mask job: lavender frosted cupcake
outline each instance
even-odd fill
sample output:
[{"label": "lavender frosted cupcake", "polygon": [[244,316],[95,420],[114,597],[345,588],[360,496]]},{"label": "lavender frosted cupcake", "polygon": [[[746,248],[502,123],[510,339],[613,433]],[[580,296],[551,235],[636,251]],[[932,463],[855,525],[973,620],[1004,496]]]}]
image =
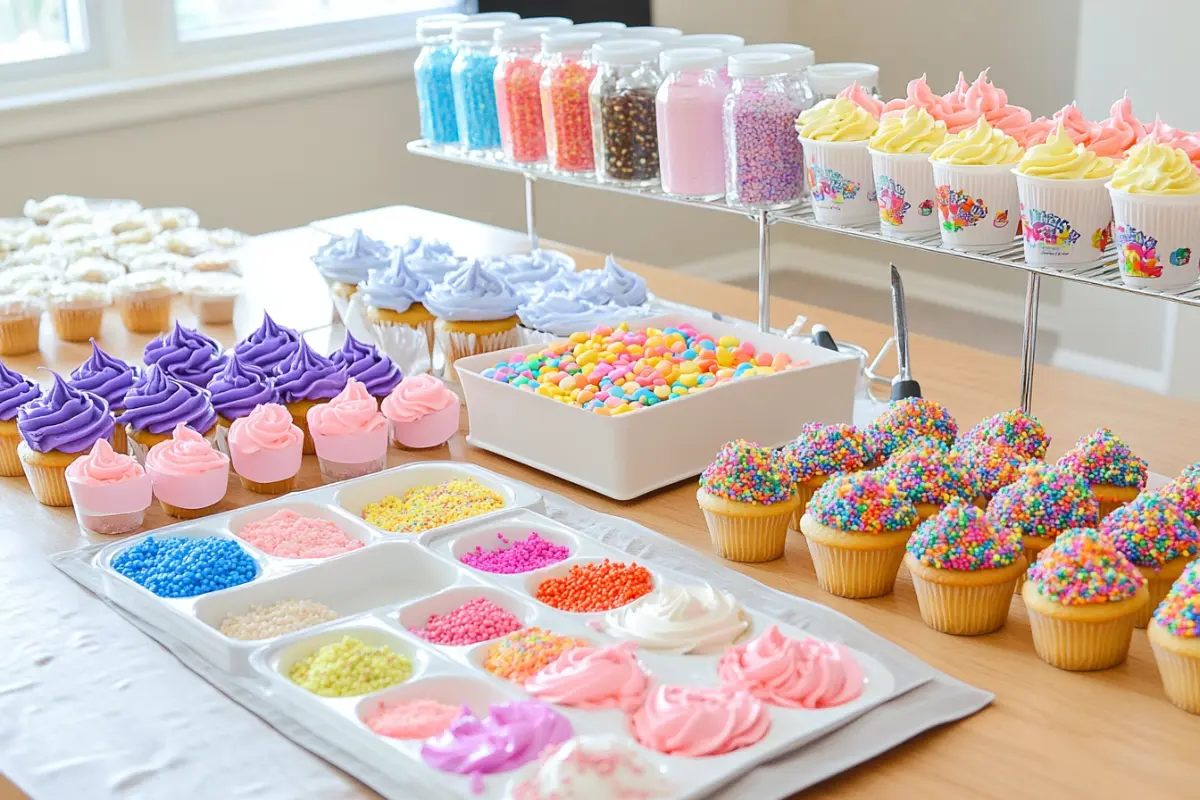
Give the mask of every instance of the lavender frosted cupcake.
[{"label": "lavender frosted cupcake", "polygon": [[18,448],[18,454],[29,483],[37,500],[46,506],[70,506],[71,499],[65,475],[67,467],[90,450],[97,440],[111,438],[114,423],[107,404],[102,398],[73,388],[57,373],[53,373],[54,384],[39,396],[21,406],[18,412],[17,427],[22,440]]},{"label": "lavender frosted cupcake", "polygon": [[612,303],[623,308],[645,306],[649,297],[646,281],[641,277],[617,264],[611,253],[606,259],[604,267],[598,270],[586,271],[582,272],[582,291],[585,298],[597,304]]},{"label": "lavender frosted cupcake", "polygon": [[220,345],[213,339],[195,330],[176,322],[172,331],[149,342],[144,351],[143,357],[147,366],[158,365],[169,376],[177,380],[201,388],[206,387],[211,380],[224,366],[227,357],[222,353]]},{"label": "lavender frosted cupcake", "polygon": [[556,251],[539,249],[529,252],[489,258],[485,264],[487,269],[505,279],[517,293],[525,297],[531,297],[539,291],[540,287],[556,278],[564,272],[572,272],[575,268],[575,261],[569,255]]},{"label": "lavender frosted cupcake", "polygon": [[366,323],[381,348],[409,374],[428,371],[432,365],[435,325],[434,315],[423,305],[425,298],[431,287],[431,282],[412,270],[402,252],[396,252],[385,269],[372,271],[367,279],[359,286],[360,298],[365,307]]},{"label": "lavender frosted cupcake", "polygon": [[235,420],[248,416],[258,404],[279,403],[279,394],[275,387],[273,379],[258,369],[246,364],[235,354],[229,357],[224,369],[213,378],[208,387],[213,407],[217,415],[216,445],[219,450],[229,456],[226,439],[229,430]]},{"label": "lavender frosted cupcake", "polygon": [[458,379],[454,364],[460,358],[516,347],[519,343],[517,311],[520,305],[520,297],[504,279],[491,273],[476,260],[465,264],[446,278],[445,282],[432,286],[425,298],[425,306],[438,317],[435,327],[437,341],[445,357],[447,379]]},{"label": "lavender frosted cupcake", "polygon": [[568,337],[575,332],[587,332],[602,324],[612,325],[624,320],[623,309],[611,304],[595,305],[577,295],[561,293],[540,293],[533,298],[527,299],[518,310],[520,343],[525,345],[544,344]]},{"label": "lavender frosted cupcake", "polygon": [[[107,353],[92,339],[92,355],[70,374],[70,383],[74,388],[100,396],[107,402],[114,419],[123,412],[125,397],[139,377],[139,369]],[[113,434],[112,445],[115,452],[125,453],[129,450],[124,426],[115,426]]]},{"label": "lavender frosted cupcake", "polygon": [[125,425],[131,454],[144,464],[146,455],[151,447],[170,438],[176,424],[185,424],[211,441],[215,438],[217,417],[208,390],[173,379],[157,364],[147,368],[125,397],[125,410],[117,420],[117,424]]},{"label": "lavender frosted cupcake", "polygon": [[315,455],[315,446],[308,429],[307,412],[311,408],[338,395],[347,383],[347,368],[315,352],[302,338],[298,349],[275,369],[273,374],[276,388],[282,401],[292,415],[294,424],[304,432],[304,454]]},{"label": "lavender frosted cupcake", "polygon": [[264,312],[263,321],[259,328],[237,344],[234,348],[234,354],[238,356],[244,364],[268,374],[272,373],[278,365],[293,355],[299,347],[300,337],[297,331],[280,325]]},{"label": "lavender frosted cupcake", "polygon": [[381,353],[378,348],[359,341],[348,332],[341,348],[330,355],[330,360],[336,365],[345,366],[348,379],[354,379],[361,383],[371,396],[381,401],[401,382],[403,375],[401,369],[387,356]]},{"label": "lavender frosted cupcake", "polygon": [[462,266],[464,259],[455,255],[452,249],[447,243],[437,240],[422,240],[410,251],[407,246],[405,250],[406,262],[411,270],[432,284],[443,282],[449,274]]},{"label": "lavender frosted cupcake", "polygon": [[359,283],[367,279],[370,271],[386,268],[392,254],[392,248],[385,243],[371,238],[360,229],[356,229],[347,237],[332,237],[329,242],[321,247],[311,259],[326,280],[330,285],[336,309],[345,322],[350,299],[358,290]]},{"label": "lavender frosted cupcake", "polygon": [[18,447],[21,440],[17,425],[18,411],[22,406],[38,397],[41,393],[41,389],[36,383],[20,374],[13,371],[0,362],[0,477],[19,477],[24,473],[18,453]]}]

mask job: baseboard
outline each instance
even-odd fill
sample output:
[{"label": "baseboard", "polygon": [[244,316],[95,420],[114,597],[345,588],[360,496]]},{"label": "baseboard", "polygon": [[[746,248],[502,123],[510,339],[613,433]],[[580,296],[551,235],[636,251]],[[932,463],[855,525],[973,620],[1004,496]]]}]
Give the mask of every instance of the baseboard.
[{"label": "baseboard", "polygon": [[1055,367],[1099,378],[1110,380],[1162,394],[1167,394],[1170,388],[1170,377],[1168,373],[1160,370],[1137,366],[1076,350],[1059,347],[1054,350],[1050,363]]}]

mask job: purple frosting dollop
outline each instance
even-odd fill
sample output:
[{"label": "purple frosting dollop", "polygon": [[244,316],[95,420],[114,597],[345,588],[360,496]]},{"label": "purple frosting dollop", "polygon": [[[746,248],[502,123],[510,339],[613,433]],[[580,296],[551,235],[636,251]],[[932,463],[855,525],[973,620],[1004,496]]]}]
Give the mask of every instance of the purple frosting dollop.
[{"label": "purple frosting dollop", "polygon": [[226,359],[218,342],[196,330],[188,328],[177,322],[172,331],[151,341],[144,350],[144,360],[147,366],[158,365],[173,379],[202,388],[206,387],[216,373],[223,369]]},{"label": "purple frosting dollop", "polygon": [[18,412],[17,428],[24,442],[34,451],[42,453],[53,451],[77,453],[90,449],[97,440],[110,438],[115,427],[108,404],[103,398],[72,387],[55,371],[53,385],[39,397],[21,406]]},{"label": "purple frosting dollop", "polygon": [[274,374],[276,387],[285,403],[290,403],[311,400],[326,400],[335,397],[346,385],[348,379],[346,367],[318,354],[302,339],[296,352],[276,368]]},{"label": "purple frosting dollop", "polygon": [[35,382],[12,370],[0,362],[0,421],[10,421],[17,417],[19,408],[37,398],[41,393],[41,389]]},{"label": "purple frosting dollop", "polygon": [[156,434],[170,433],[177,424],[183,423],[202,434],[212,429],[216,423],[216,414],[212,405],[210,393],[206,389],[171,378],[159,365],[152,365],[146,369],[125,398],[125,410],[117,419],[118,424],[127,424],[134,428]]},{"label": "purple frosting dollop", "polygon": [[274,385],[274,381],[263,372],[243,362],[235,353],[228,360],[224,369],[214,377],[207,388],[211,395],[211,401],[217,414],[228,420],[234,420],[248,416],[257,405],[280,402],[279,394]]},{"label": "purple frosting dollop", "polygon": [[104,398],[112,410],[122,409],[125,396],[139,377],[139,369],[103,351],[92,338],[92,355],[70,374],[70,385],[79,390],[90,392]]},{"label": "purple frosting dollop", "polygon": [[295,330],[278,325],[268,314],[264,313],[263,321],[260,327],[236,345],[233,351],[245,364],[269,374],[280,364],[294,354],[299,346],[300,336]]},{"label": "purple frosting dollop", "polygon": [[402,372],[392,360],[380,352],[377,347],[361,342],[347,332],[344,343],[340,349],[331,354],[330,359],[335,365],[346,366],[347,378],[354,378],[363,384],[369,394],[377,398],[381,398],[389,394],[402,380]]}]

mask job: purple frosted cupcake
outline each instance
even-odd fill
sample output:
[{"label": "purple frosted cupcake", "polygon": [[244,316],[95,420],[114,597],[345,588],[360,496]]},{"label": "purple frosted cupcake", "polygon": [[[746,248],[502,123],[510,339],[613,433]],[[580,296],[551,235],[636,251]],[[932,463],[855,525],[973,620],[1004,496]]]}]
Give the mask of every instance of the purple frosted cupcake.
[{"label": "purple frosted cupcake", "polygon": [[275,387],[273,379],[257,369],[244,363],[236,354],[229,357],[224,369],[214,377],[208,387],[214,409],[217,415],[217,433],[216,440],[218,449],[227,454],[225,443],[227,433],[234,420],[248,416],[257,405],[280,402],[279,394]]},{"label": "purple frosted cupcake", "polygon": [[339,350],[331,354],[330,359],[335,365],[345,366],[348,379],[353,378],[362,383],[370,395],[381,401],[399,384],[403,376],[401,371],[390,358],[380,352],[377,347],[361,342],[347,332],[343,345]]},{"label": "purple frosted cupcake", "polygon": [[[114,417],[119,416],[124,409],[125,397],[140,375],[139,369],[103,351],[92,338],[92,355],[70,374],[70,385],[77,389],[100,396],[107,402]],[[115,426],[112,443],[114,451],[125,454],[128,449],[126,433],[123,426]]]},{"label": "purple frosted cupcake", "polygon": [[39,396],[21,406],[18,412],[17,427],[22,440],[18,448],[19,457],[34,494],[41,504],[52,506],[70,506],[71,500],[65,475],[67,466],[90,450],[98,439],[111,439],[114,423],[107,402],[102,398],[73,388],[57,373],[53,373],[55,383]]},{"label": "purple frosted cupcake", "polygon": [[131,452],[142,464],[149,449],[160,442],[170,439],[176,425],[182,423],[212,440],[215,436],[217,418],[208,390],[172,378],[158,365],[149,366],[125,397],[125,409],[116,422],[125,425]]},{"label": "purple frosted cupcake", "polygon": [[295,330],[279,325],[265,312],[261,326],[235,346],[234,353],[240,358],[244,365],[257,369],[267,374],[271,374],[279,364],[294,354],[299,346],[300,336]]},{"label": "purple frosted cupcake", "polygon": [[206,387],[216,373],[223,369],[226,359],[218,342],[195,330],[186,327],[177,322],[172,331],[151,341],[144,350],[144,360],[147,366],[156,365],[163,369],[171,378],[202,388]]},{"label": "purple frosted cupcake", "polygon": [[41,393],[40,387],[31,380],[18,373],[11,370],[0,361],[0,477],[19,477],[24,473],[17,450],[21,440],[17,425],[18,410],[27,403],[37,398]]},{"label": "purple frosted cupcake", "polygon": [[317,353],[302,339],[298,348],[293,355],[279,365],[274,372],[275,386],[293,418],[294,423],[304,432],[304,454],[315,455],[315,446],[308,429],[307,411],[314,406],[337,396],[347,384],[347,367]]}]

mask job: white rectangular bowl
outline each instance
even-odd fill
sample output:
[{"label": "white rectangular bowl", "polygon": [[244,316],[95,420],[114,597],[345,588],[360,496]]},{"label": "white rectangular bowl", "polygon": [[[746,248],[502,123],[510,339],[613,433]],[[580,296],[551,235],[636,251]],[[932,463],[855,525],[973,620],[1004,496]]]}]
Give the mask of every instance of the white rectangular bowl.
[{"label": "white rectangular bowl", "polygon": [[669,328],[686,322],[714,337],[730,335],[753,344],[760,351],[787,353],[795,361],[807,361],[810,365],[765,376],[738,379],[698,393],[619,416],[602,416],[482,376],[484,370],[530,348],[516,348],[459,359],[456,363],[467,404],[471,444],[564,479],[616,500],[628,500],[701,473],[723,444],[738,437],[776,448],[796,437],[806,422],[851,423],[859,363],[856,358],[812,345],[699,316],[672,314],[637,321],[638,327]]}]

